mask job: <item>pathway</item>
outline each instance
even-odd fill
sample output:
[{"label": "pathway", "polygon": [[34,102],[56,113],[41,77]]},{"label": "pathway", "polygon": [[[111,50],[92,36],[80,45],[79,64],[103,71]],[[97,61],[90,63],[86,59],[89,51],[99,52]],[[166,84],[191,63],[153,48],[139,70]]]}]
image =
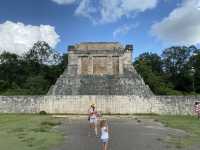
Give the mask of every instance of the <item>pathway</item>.
[{"label": "pathway", "polygon": [[[107,118],[110,127],[111,133],[110,138],[111,136],[109,150],[176,150],[175,146],[170,145],[162,140],[171,134],[174,134],[178,136],[183,136],[186,134],[182,131],[167,128],[158,122],[148,119],[139,119],[139,121],[133,117],[132,118],[124,117],[114,117],[110,118]],[[88,136],[88,123],[86,117],[74,117],[76,118],[65,119],[62,126],[58,128],[64,133],[65,137],[65,142],[59,147],[52,150],[100,150],[100,144],[99,139],[92,136]],[[189,150],[197,150],[195,149],[186,149]],[[179,149],[181,148],[176,148]]]}]

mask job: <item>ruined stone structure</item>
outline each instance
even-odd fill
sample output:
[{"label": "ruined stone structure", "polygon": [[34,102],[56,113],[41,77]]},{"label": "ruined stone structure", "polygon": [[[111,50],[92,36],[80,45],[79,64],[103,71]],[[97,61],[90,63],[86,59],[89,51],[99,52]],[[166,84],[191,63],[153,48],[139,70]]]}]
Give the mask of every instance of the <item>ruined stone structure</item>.
[{"label": "ruined stone structure", "polygon": [[69,47],[69,64],[67,68],[57,81],[55,85],[50,88],[48,95],[42,96],[0,96],[0,113],[38,113],[41,111],[46,111],[47,113],[86,114],[91,103],[95,103],[98,111],[107,114],[126,114],[149,113],[181,115],[194,115],[193,107],[195,102],[200,101],[200,96],[155,96],[137,73],[132,65],[131,56],[133,48],[130,44],[124,47],[117,43],[82,43]]},{"label": "ruined stone structure", "polygon": [[48,95],[130,95],[149,96],[154,95],[149,88],[144,82],[143,80],[133,67],[132,62],[132,57],[133,45],[127,45],[124,47],[116,42],[88,42],[84,43],[77,44],[73,46],[69,46],[68,53],[68,65],[66,69],[62,75],[58,79],[55,85],[50,88]]}]

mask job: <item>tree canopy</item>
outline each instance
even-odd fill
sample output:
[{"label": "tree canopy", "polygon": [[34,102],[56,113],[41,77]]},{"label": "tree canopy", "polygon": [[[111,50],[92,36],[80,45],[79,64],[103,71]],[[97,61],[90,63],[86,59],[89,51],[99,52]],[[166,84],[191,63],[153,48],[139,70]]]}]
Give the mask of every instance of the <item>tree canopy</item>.
[{"label": "tree canopy", "polygon": [[164,95],[182,95],[197,94],[199,93],[200,81],[200,50],[198,49],[194,46],[186,47],[187,46],[180,47],[176,46],[178,47],[172,47],[165,49],[161,55],[161,56],[156,55],[158,54],[148,53],[144,53],[139,56],[134,63],[134,65],[136,69],[141,75],[144,79],[145,81],[150,87],[155,94]]},{"label": "tree canopy", "polygon": [[[49,88],[55,83],[57,79],[67,66],[68,62],[68,53],[61,55],[50,47],[46,42],[42,41],[38,41],[28,52],[21,56],[4,51],[1,55],[0,53],[0,95],[41,95],[46,94]],[[138,72],[149,86],[154,93],[158,95],[183,95],[200,94],[200,50],[194,46],[187,47],[185,46],[177,46],[165,49],[160,56],[158,54],[146,52],[140,55],[136,59],[133,64]]]},{"label": "tree canopy", "polygon": [[66,54],[62,57],[45,42],[39,40],[29,51],[22,56],[18,56],[17,54],[12,54],[7,52],[3,52],[0,56],[0,94],[3,95],[39,95],[46,94],[50,86],[55,83],[56,80],[63,71],[67,64]]}]

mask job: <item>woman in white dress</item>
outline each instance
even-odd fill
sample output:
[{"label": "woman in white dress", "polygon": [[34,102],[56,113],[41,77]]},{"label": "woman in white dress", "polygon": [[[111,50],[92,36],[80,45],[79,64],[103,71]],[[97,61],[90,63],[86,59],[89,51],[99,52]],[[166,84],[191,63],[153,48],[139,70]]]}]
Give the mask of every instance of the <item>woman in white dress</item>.
[{"label": "woman in white dress", "polygon": [[98,136],[97,125],[97,116],[98,114],[96,110],[95,104],[92,104],[89,109],[88,111],[88,115],[89,115],[88,119],[90,126],[90,131],[93,130],[95,131],[95,135]]}]

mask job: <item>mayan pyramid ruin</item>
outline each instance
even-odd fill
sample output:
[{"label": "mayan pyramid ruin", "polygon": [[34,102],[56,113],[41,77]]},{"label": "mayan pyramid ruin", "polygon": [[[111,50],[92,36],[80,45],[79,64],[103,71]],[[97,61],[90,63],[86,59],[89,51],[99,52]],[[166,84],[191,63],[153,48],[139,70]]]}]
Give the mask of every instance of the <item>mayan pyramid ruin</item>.
[{"label": "mayan pyramid ruin", "polygon": [[65,70],[63,74],[59,77],[54,85],[49,89],[48,95],[128,95],[149,96],[153,94],[148,86],[144,82],[140,75],[137,73],[132,64],[132,59],[133,45],[126,45],[124,48],[119,42],[86,42],[84,43],[76,44],[68,47],[68,65]]}]

